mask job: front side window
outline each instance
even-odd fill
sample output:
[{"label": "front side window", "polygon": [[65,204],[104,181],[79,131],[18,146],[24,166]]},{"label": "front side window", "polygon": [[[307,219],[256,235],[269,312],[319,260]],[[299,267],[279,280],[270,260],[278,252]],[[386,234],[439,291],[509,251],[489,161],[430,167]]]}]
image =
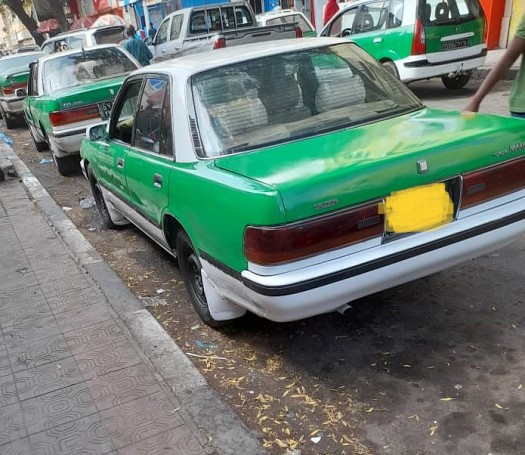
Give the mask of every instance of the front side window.
[{"label": "front side window", "polygon": [[210,70],[191,77],[191,82],[195,114],[205,157],[219,156],[312,136],[333,130],[345,128],[422,108],[421,103],[406,87],[387,72],[371,57],[355,45],[349,43],[322,47],[250,60]]},{"label": "front side window", "polygon": [[136,79],[126,85],[124,89],[122,97],[119,97],[118,103],[115,107],[115,112],[110,123],[109,134],[110,139],[114,139],[131,145],[132,137],[132,133],[134,126],[134,119],[140,90],[142,83],[142,79]]},{"label": "front side window", "polygon": [[64,55],[56,54],[55,58],[46,61],[43,70],[44,93],[52,93],[64,89],[80,85],[88,84],[101,79],[124,75],[136,69],[137,65],[127,57],[120,47],[109,47],[98,49],[89,48],[77,53]]},{"label": "front side window", "polygon": [[139,148],[150,152],[159,153],[161,136],[162,122],[164,101],[168,84],[165,79],[155,78],[148,78],[145,83],[135,121],[135,134],[134,145]]},{"label": "front side window", "polygon": [[163,22],[160,26],[155,39],[155,43],[157,44],[161,44],[167,42],[168,38],[168,32],[170,20],[169,18]]},{"label": "front side window", "polygon": [[357,12],[357,8],[351,8],[340,15],[335,19],[330,28],[329,32],[329,36],[336,37],[345,37],[351,35],[353,32],[353,26],[356,16]]}]

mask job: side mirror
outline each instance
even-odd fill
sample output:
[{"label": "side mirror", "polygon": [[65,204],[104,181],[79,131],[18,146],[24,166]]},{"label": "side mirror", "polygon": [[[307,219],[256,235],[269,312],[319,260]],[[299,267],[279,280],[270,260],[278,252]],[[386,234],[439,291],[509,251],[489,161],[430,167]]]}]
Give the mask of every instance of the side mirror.
[{"label": "side mirror", "polygon": [[102,140],[107,138],[107,123],[101,123],[88,127],[86,131],[86,135],[90,141],[97,141]]}]

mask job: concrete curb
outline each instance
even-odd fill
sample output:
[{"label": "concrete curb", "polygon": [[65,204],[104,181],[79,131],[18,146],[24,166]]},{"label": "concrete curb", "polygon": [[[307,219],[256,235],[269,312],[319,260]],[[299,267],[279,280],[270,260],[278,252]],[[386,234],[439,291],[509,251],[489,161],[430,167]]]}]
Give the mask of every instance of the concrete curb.
[{"label": "concrete curb", "polygon": [[266,453],[257,439],[255,433],[246,427],[242,421],[208,384],[202,375],[155,319],[142,305],[72,222],[11,148],[5,144],[0,144],[0,151],[7,155],[14,170],[34,201],[81,266],[90,276],[106,297],[110,305],[124,323],[134,340],[157,373],[166,389],[170,391],[181,405],[181,413],[186,423],[209,453],[224,455],[250,454],[257,455]]},{"label": "concrete curb", "polygon": [[0,147],[0,181],[6,180],[8,176],[16,176],[15,170],[11,161],[11,157],[12,153],[11,148],[6,145],[2,144]]}]

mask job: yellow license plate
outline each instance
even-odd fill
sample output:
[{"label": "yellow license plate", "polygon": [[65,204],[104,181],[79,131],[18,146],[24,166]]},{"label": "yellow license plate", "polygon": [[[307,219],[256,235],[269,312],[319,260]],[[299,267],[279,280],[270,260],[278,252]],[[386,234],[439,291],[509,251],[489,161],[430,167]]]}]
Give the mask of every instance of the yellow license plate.
[{"label": "yellow license plate", "polygon": [[454,206],[449,195],[446,190],[444,182],[394,192],[385,199],[385,207],[386,229],[388,232],[399,233],[418,232],[431,230],[447,224],[453,220]]}]

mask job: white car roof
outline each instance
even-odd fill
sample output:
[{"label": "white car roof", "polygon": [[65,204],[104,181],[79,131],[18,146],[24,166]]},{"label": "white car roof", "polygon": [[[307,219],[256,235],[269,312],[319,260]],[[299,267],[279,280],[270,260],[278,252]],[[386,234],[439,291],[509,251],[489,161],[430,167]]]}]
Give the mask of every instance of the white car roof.
[{"label": "white car roof", "polygon": [[177,72],[177,76],[187,78],[194,74],[214,68],[236,63],[243,61],[302,50],[323,47],[330,45],[348,43],[350,42],[344,38],[320,37],[322,38],[302,38],[279,40],[279,46],[272,46],[267,42],[254,43],[229,47],[190,55],[164,61],[135,70],[132,74],[136,74],[156,72],[165,73],[172,73]]},{"label": "white car roof", "polygon": [[39,62],[42,63],[58,58],[60,58],[68,55],[72,55],[79,54],[83,52],[90,52],[97,49],[108,48],[117,48],[125,53],[129,56],[130,54],[125,51],[120,45],[114,44],[102,44],[104,45],[89,46],[84,49],[80,48],[81,49],[69,49],[65,51],[50,53],[52,54],[43,54],[46,56],[40,57]]}]

